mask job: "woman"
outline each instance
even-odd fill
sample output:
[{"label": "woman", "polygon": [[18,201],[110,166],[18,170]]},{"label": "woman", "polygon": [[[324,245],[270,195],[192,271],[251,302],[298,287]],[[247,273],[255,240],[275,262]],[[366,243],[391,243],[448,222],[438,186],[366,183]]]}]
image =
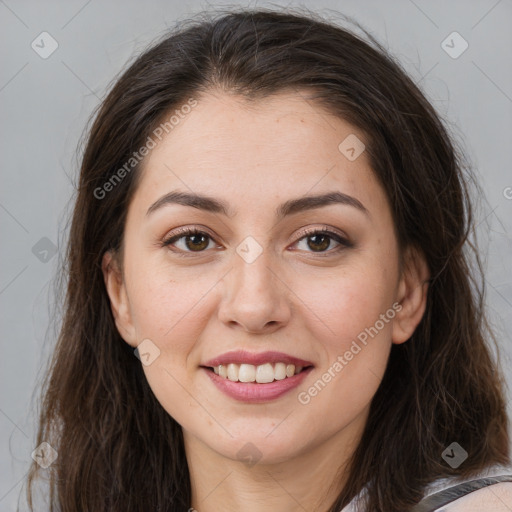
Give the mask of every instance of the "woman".
[{"label": "woman", "polygon": [[[482,296],[473,285],[468,237],[473,228],[467,178],[461,171],[461,157],[431,105],[401,69],[374,40],[371,44],[316,17],[266,11],[232,12],[174,32],[140,56],[119,79],[99,109],[85,149],[68,248],[68,283],[66,312],[45,394],[38,439],[59,454],[50,466],[52,502],[60,511],[196,511],[239,510],[377,511],[454,510],[484,502],[490,510],[510,510],[512,500],[507,422],[501,375],[490,355]],[[474,479],[478,482],[435,497],[434,491]],[[480,477],[499,474],[504,481]]]}]

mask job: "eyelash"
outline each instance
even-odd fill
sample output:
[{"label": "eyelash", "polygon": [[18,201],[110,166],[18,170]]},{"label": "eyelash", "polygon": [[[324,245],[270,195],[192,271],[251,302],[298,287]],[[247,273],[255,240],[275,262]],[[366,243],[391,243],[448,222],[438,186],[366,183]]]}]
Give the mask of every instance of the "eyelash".
[{"label": "eyelash", "polygon": [[[337,253],[345,248],[353,247],[353,244],[338,234],[326,228],[320,229],[314,229],[301,231],[301,237],[294,243],[296,244],[305,238],[311,237],[315,235],[327,235],[327,236],[340,244],[337,248],[328,251],[318,252],[310,251],[314,254],[324,257]],[[195,235],[205,235],[211,240],[215,242],[214,238],[207,233],[196,228],[181,228],[178,232],[173,234],[162,242],[162,247],[168,247],[182,238]],[[177,255],[184,256],[195,253],[199,254],[206,251],[185,251],[178,249]]]}]

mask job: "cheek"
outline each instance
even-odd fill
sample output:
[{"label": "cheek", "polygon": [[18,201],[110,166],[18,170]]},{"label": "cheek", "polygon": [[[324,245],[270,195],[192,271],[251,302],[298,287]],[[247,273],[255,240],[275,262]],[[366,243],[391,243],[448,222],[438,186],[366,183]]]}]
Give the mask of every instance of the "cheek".
[{"label": "cheek", "polygon": [[305,302],[313,311],[303,308],[308,320],[308,328],[316,342],[321,358],[321,366],[309,382],[298,390],[297,397],[302,411],[310,417],[309,427],[312,431],[325,429],[324,421],[328,421],[334,431],[364,411],[376,392],[384,374],[391,346],[391,329],[395,311],[393,307],[393,283],[387,281],[386,272],[382,269],[371,271],[352,273],[334,278],[328,283],[317,281],[300,292],[307,295]]},{"label": "cheek", "polygon": [[[319,339],[328,340],[327,344],[330,352],[341,350],[361,333],[375,324],[379,319],[381,314],[385,314],[392,306],[395,288],[394,273],[385,267],[380,266],[359,264],[352,267],[348,267],[343,271],[319,278],[310,277],[306,280],[297,280],[292,287],[303,303],[303,312],[310,321],[309,329],[316,334]],[[389,321],[384,327],[379,324],[379,330],[386,332],[391,330]]]},{"label": "cheek", "polygon": [[126,265],[126,270],[128,289],[130,300],[130,312],[139,338],[149,338],[160,347],[166,332],[170,331],[184,313],[185,304],[178,299],[179,295],[177,288],[173,286],[173,280],[159,268],[152,265],[150,261],[133,257]]},{"label": "cheek", "polygon": [[[211,313],[211,295],[219,281],[219,276],[214,272],[177,272],[167,267],[145,263],[144,265],[133,265],[130,295],[131,311],[139,341],[148,337],[158,346],[170,365],[185,367],[187,357],[204,328]],[[140,270],[135,272],[135,266]]]},{"label": "cheek", "polygon": [[191,418],[201,418],[206,422],[209,418],[203,418],[204,411],[199,404],[208,403],[196,389],[193,394],[199,401],[194,400],[187,391],[192,385],[190,377],[197,364],[194,349],[204,330],[208,315],[205,310],[208,301],[204,291],[212,287],[211,279],[198,275],[196,279],[172,279],[173,273],[168,269],[160,269],[154,264],[149,272],[139,272],[133,283],[131,307],[139,339],[151,339],[160,351],[158,357],[149,365],[143,367],[146,378],[156,398],[169,415],[176,419],[183,425],[190,428],[194,425],[189,425]]}]

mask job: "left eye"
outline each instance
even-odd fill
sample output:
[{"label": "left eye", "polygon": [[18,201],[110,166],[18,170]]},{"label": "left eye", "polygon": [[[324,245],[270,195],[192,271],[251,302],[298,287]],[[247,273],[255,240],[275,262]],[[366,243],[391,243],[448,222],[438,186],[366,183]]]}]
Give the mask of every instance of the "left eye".
[{"label": "left eye", "polygon": [[[346,247],[350,245],[347,240],[344,239],[335,233],[327,230],[314,230],[307,233],[295,243],[298,244],[305,239],[306,243],[306,246],[311,249],[316,249],[311,252],[335,252],[344,246]],[[339,245],[331,251],[325,251],[330,246],[332,241],[334,241]]]},{"label": "left eye", "polygon": [[[318,253],[329,252],[335,252],[343,247],[348,247],[352,245],[336,233],[326,230],[320,230],[316,229],[306,233],[294,244],[299,244],[301,241],[309,239],[306,243],[308,248],[313,249],[312,252]],[[184,252],[202,252],[209,247],[209,242],[213,242],[212,237],[205,232],[195,229],[184,229],[178,234],[172,236],[163,242],[163,246],[168,246],[173,245]],[[330,246],[333,240],[339,245],[330,251],[326,251]],[[178,248],[178,243],[183,241],[183,246]]]}]

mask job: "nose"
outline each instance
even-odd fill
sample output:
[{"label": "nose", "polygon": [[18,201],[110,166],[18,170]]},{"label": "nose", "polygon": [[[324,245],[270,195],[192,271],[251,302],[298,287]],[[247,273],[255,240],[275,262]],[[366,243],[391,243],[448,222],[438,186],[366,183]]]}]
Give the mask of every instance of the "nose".
[{"label": "nose", "polygon": [[290,298],[291,294],[289,287],[273,267],[268,251],[264,251],[256,260],[249,263],[237,254],[234,257],[233,268],[224,279],[224,290],[218,314],[221,321],[230,327],[235,327],[253,333],[263,333],[268,334],[288,324],[291,314]]}]

